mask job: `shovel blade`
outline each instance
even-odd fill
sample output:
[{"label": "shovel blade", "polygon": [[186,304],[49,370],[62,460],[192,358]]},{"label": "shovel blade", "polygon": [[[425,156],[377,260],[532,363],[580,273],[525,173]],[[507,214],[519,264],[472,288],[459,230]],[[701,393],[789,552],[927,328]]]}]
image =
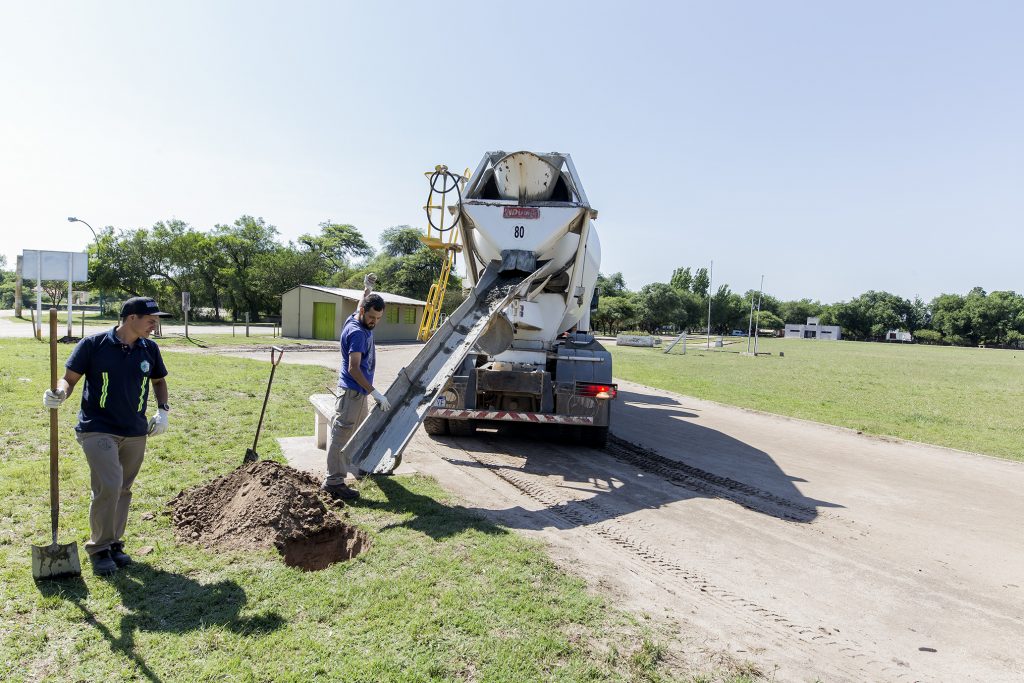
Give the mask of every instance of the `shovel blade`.
[{"label": "shovel blade", "polygon": [[258,453],[252,448],[247,448],[243,461],[243,464],[248,464],[253,463],[258,461],[259,459]]},{"label": "shovel blade", "polygon": [[41,547],[32,546],[33,574],[34,579],[57,579],[81,576],[81,567],[76,543],[66,544],[53,544]]}]

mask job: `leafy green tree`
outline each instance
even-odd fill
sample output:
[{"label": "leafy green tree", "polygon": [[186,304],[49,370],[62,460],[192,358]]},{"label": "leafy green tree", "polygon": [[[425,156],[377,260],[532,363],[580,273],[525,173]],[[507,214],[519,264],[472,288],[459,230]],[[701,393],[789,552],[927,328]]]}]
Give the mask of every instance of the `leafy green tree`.
[{"label": "leafy green tree", "polygon": [[652,283],[643,287],[637,295],[636,304],[636,320],[640,328],[646,331],[651,332],[661,327],[672,325],[680,316],[681,300],[675,290],[669,285],[665,283]]},{"label": "leafy green tree", "polygon": [[669,284],[678,291],[690,291],[694,278],[689,267],[681,267],[674,270]]},{"label": "leafy green tree", "polygon": [[599,273],[595,286],[600,298],[609,297],[616,297],[624,295],[627,291],[625,281],[621,271],[608,276]]},{"label": "leafy green tree", "polygon": [[[754,314],[755,323],[758,329],[763,330],[772,330],[776,331],[784,329],[785,324],[779,316],[769,310],[761,310],[759,314],[755,309]],[[746,329],[744,328],[736,328],[739,329]]]},{"label": "leafy green tree", "polygon": [[419,239],[423,233],[419,230],[407,225],[400,225],[387,228],[381,234],[380,240],[383,252],[392,257],[411,256],[426,245]]},{"label": "leafy green tree", "polygon": [[702,297],[707,297],[708,295],[710,284],[710,277],[707,268],[699,268],[694,275],[690,290]]},{"label": "leafy green tree", "polygon": [[823,306],[819,302],[808,299],[781,302],[776,312],[785,323],[794,324],[805,324],[807,317],[818,317],[822,315],[823,311]]},{"label": "leafy green tree", "polygon": [[358,257],[370,257],[373,253],[372,247],[368,244],[355,226],[348,224],[338,224],[326,221],[319,224],[321,235],[303,234],[298,241],[312,252],[320,256],[335,270],[345,270],[349,264],[350,259]]},{"label": "leafy green tree", "polygon": [[604,296],[600,298],[597,311],[592,315],[592,323],[608,334],[614,334],[633,325],[636,314],[636,307],[631,296],[625,294],[620,296]]},{"label": "leafy green tree", "polygon": [[253,266],[260,257],[274,252],[280,245],[275,241],[278,231],[273,225],[269,225],[261,218],[242,216],[230,226],[222,225],[215,226],[213,233],[218,249],[225,256],[226,264],[222,271],[228,286],[227,298],[235,319],[239,319],[248,311],[252,320],[259,320],[261,303],[265,302],[265,293],[259,290],[260,281],[253,277]]}]

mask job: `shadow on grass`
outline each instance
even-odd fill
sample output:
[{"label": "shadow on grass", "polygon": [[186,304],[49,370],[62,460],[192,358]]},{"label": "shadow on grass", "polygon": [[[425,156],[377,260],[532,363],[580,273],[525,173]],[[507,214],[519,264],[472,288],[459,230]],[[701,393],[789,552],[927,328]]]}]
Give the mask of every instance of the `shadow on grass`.
[{"label": "shadow on grass", "polygon": [[112,651],[124,656],[136,664],[143,677],[159,683],[161,679],[147,664],[135,646],[135,632],[163,632],[181,634],[214,626],[222,626],[234,633],[247,636],[270,633],[284,625],[284,619],[275,612],[243,618],[239,613],[248,600],[244,591],[235,581],[226,580],[204,585],[188,577],[158,569],[136,562],[107,580],[120,592],[123,607],[128,613],[121,616],[119,624],[108,626],[87,607],[88,587],[81,577],[63,581],[41,581],[36,583],[42,595],[72,602],[82,613],[87,624],[98,631],[108,643]]},{"label": "shadow on grass", "polygon": [[428,496],[414,493],[404,486],[401,480],[387,476],[376,476],[372,479],[386,496],[386,500],[381,502],[364,499],[354,502],[352,506],[380,510],[401,515],[413,514],[412,518],[403,522],[384,526],[381,531],[396,528],[406,528],[420,532],[435,540],[443,539],[470,530],[492,535],[509,533],[504,529],[499,527],[480,516],[476,511],[460,506],[447,506]]}]

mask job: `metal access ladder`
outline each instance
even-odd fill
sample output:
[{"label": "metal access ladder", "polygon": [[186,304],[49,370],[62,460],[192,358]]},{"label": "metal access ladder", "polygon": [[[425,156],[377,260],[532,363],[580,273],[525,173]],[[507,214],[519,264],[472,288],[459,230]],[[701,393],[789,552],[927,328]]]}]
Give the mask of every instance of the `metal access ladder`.
[{"label": "metal access ladder", "polygon": [[542,268],[527,276],[501,273],[502,263],[495,261],[488,266],[471,294],[436,331],[409,365],[402,369],[385,394],[392,406],[387,412],[374,408],[347,444],[353,462],[362,470],[374,473],[390,473],[400,464],[402,452],[441,389],[463,362],[468,353],[484,333],[493,317],[508,306],[518,293],[527,289],[541,273]]}]

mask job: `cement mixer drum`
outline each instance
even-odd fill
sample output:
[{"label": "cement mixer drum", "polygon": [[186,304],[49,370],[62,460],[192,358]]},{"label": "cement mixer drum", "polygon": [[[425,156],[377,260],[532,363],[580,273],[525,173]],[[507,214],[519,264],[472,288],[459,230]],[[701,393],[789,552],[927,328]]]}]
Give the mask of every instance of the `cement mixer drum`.
[{"label": "cement mixer drum", "polygon": [[495,184],[502,199],[517,200],[521,203],[550,200],[560,173],[558,169],[537,154],[525,150],[506,155],[495,166]]}]

